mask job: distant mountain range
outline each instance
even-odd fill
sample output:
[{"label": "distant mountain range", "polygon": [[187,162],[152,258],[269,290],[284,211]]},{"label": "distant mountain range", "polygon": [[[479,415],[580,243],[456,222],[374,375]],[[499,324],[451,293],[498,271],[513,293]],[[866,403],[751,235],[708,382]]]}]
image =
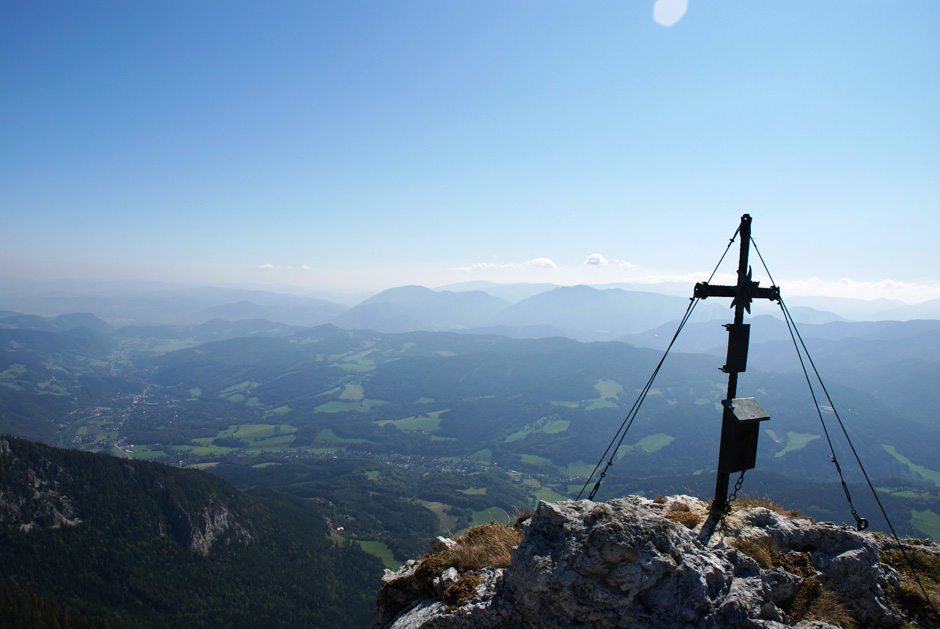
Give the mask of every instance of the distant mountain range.
[{"label": "distant mountain range", "polygon": [[[435,290],[420,286],[405,286],[387,289],[350,307],[321,299],[269,292],[209,287],[168,289],[96,295],[60,292],[0,294],[0,320],[0,327],[16,327],[56,331],[81,325],[100,331],[126,326],[193,326],[219,319],[231,322],[265,320],[293,328],[310,327],[330,323],[345,329],[369,329],[381,332],[446,331],[501,334],[517,338],[563,336],[582,341],[620,340],[653,347],[684,313],[693,289],[689,285],[685,296],[677,295],[675,285],[651,286],[639,291],[637,285],[563,286],[548,284],[500,284],[472,281]],[[795,297],[786,301],[794,317],[803,324],[822,324],[852,320],[860,321],[940,319],[940,299],[911,306],[898,301]],[[731,315],[728,300],[710,299],[698,304],[694,321],[727,320]],[[777,304],[757,302],[753,306],[754,315],[769,314],[782,318]],[[75,312],[94,313],[81,315],[71,314],[59,322],[56,317]],[[25,311],[44,316],[31,321]],[[697,346],[696,351],[706,351],[708,347]]]}]

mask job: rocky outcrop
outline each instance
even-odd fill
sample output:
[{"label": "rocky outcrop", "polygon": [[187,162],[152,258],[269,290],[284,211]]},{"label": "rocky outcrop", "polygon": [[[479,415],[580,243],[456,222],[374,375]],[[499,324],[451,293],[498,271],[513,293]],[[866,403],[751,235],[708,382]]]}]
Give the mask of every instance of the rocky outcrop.
[{"label": "rocky outcrop", "polygon": [[227,540],[247,545],[256,541],[251,529],[250,523],[242,523],[239,518],[226,507],[207,506],[193,516],[174,504],[172,519],[172,529],[176,540],[201,556],[207,556],[213,545],[227,533]]},{"label": "rocky outcrop", "polygon": [[[422,562],[410,562],[396,573],[386,572],[373,626],[399,629],[481,627],[686,627],[705,628],[810,626],[827,627],[850,624],[867,627],[897,627],[905,621],[893,598],[899,586],[898,573],[879,561],[879,538],[850,528],[786,515],[761,506],[737,508],[708,536],[707,504],[683,495],[655,501],[632,496],[603,503],[584,501],[540,503],[506,569],[485,569],[468,576],[452,568],[439,571],[431,588],[421,587]],[[447,603],[445,595],[460,580],[474,586],[463,604]],[[826,603],[808,615],[806,611],[812,601]]]},{"label": "rocky outcrop", "polygon": [[[142,527],[161,537],[168,536],[199,555],[207,556],[213,546],[223,540],[227,543],[252,544],[256,538],[250,519],[233,507],[231,501],[215,492],[201,492],[197,500],[185,488],[178,485],[169,486],[157,478],[148,481],[138,478],[142,473],[149,479],[154,464],[107,459],[107,468],[100,477],[101,486],[92,485],[86,475],[81,482],[75,480],[67,463],[61,465],[45,453],[55,456],[56,450],[31,444],[15,449],[10,440],[0,439],[0,527],[24,532],[80,525],[100,526],[102,522],[96,520],[87,500],[83,503],[81,496],[99,492],[124,499],[152,503],[150,507],[143,505],[119,524],[124,528]],[[146,492],[138,493],[139,486],[149,487]]]},{"label": "rocky outcrop", "polygon": [[63,483],[72,480],[63,468],[42,457],[31,465],[18,461],[7,440],[0,440],[0,457],[6,459],[5,463],[15,462],[19,463],[15,479],[16,491],[11,491],[11,484],[3,483],[0,487],[0,524],[17,528],[25,533],[38,528],[58,528],[62,526],[74,526],[82,521],[77,515],[72,501],[61,488]]}]

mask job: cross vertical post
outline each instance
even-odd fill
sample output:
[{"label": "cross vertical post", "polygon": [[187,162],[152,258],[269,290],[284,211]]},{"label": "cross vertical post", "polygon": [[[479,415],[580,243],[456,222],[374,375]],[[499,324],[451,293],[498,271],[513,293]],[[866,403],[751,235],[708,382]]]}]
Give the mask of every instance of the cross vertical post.
[{"label": "cross vertical post", "polygon": [[729,335],[726,364],[720,369],[728,374],[727,396],[723,403],[722,427],[715,495],[712,507],[713,511],[723,511],[728,505],[727,501],[730,473],[753,468],[759,430],[759,421],[768,419],[754,399],[736,399],[738,379],[738,373],[746,371],[746,365],[749,339],[749,325],[744,323],[744,312],[750,313],[750,303],[755,298],[764,298],[778,301],[780,297],[779,287],[759,288],[759,282],[751,281],[752,273],[748,263],[748,258],[751,235],[751,215],[745,214],[741,218],[738,234],[741,238],[736,286],[709,285],[706,281],[695,285],[694,296],[703,300],[709,297],[733,297],[732,306],[735,310],[733,323],[725,325]]}]

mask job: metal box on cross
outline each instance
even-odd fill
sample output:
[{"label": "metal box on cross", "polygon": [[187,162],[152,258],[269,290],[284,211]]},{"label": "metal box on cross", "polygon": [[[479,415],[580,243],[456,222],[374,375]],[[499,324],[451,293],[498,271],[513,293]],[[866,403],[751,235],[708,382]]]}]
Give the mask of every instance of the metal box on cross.
[{"label": "metal box on cross", "polygon": [[758,442],[760,423],[769,419],[769,416],[754,398],[737,398],[723,401],[723,423],[718,466],[719,472],[727,474],[753,469],[755,465]]}]

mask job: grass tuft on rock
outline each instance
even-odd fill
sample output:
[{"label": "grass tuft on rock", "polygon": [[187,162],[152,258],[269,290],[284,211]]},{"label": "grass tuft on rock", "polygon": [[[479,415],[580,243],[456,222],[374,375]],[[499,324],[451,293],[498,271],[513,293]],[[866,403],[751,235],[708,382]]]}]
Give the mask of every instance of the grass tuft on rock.
[{"label": "grass tuft on rock", "polygon": [[[899,572],[901,580],[901,586],[898,592],[898,600],[903,612],[910,617],[916,618],[922,626],[940,627],[940,619],[933,610],[940,609],[940,557],[915,549],[907,549],[906,552],[910,565],[900,549],[880,552],[880,558],[882,562],[891,566]],[[915,576],[915,570],[930,600],[925,599]],[[915,540],[904,540],[909,543]]]},{"label": "grass tuft on rock", "polygon": [[415,570],[415,580],[420,591],[425,595],[432,590],[434,580],[450,567],[454,567],[461,573],[477,570],[488,567],[495,568],[506,568],[511,564],[511,550],[518,545],[522,538],[522,533],[512,526],[494,521],[490,523],[477,526],[470,529],[461,537],[455,539],[456,545],[445,550],[425,556]]},{"label": "grass tuft on rock", "polygon": [[826,589],[816,577],[811,577],[803,580],[799,589],[791,601],[783,605],[784,610],[791,616],[793,623],[816,620],[829,622],[845,629],[851,629],[857,625],[848,610],[834,594]]},{"label": "grass tuft on rock", "polygon": [[730,544],[756,561],[761,568],[767,570],[777,567],[781,567],[788,572],[803,578],[814,577],[816,573],[809,554],[801,552],[782,552],[777,549],[769,536],[756,539],[730,539]]},{"label": "grass tuft on rock", "polygon": [[764,537],[756,539],[734,539],[730,540],[730,544],[759,564],[761,569],[768,570],[773,568],[773,557],[778,552],[770,537]]},{"label": "grass tuft on rock", "polygon": [[448,604],[444,611],[448,612],[466,604],[473,599],[477,588],[483,581],[482,577],[474,574],[466,574],[460,578],[446,589],[442,597],[444,602]]},{"label": "grass tuft on rock", "polygon": [[666,518],[683,525],[689,529],[693,529],[702,521],[702,517],[698,514],[694,513],[687,504],[679,503],[673,503],[667,510],[665,514]]},{"label": "grass tuft on rock", "polygon": [[790,518],[800,517],[800,512],[796,509],[788,509],[784,507],[779,503],[765,496],[755,496],[745,495],[735,499],[734,506],[737,508],[748,508],[761,507]]},{"label": "grass tuft on rock", "polygon": [[511,561],[511,551],[518,545],[522,538],[522,534],[517,530],[509,525],[497,522],[493,522],[472,528],[463,536],[455,540],[458,544],[450,550],[454,556],[454,566],[461,572],[468,570],[478,570],[485,567],[500,568],[505,568],[509,566]]}]

